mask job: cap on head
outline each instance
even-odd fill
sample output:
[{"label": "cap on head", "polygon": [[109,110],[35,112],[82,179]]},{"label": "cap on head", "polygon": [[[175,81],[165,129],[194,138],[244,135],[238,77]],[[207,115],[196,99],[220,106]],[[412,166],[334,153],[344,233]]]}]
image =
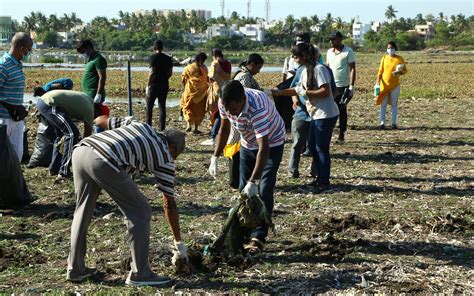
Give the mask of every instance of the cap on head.
[{"label": "cap on head", "polygon": [[329,38],[330,40],[335,39],[343,39],[344,37],[340,31],[334,31],[330,34]]}]

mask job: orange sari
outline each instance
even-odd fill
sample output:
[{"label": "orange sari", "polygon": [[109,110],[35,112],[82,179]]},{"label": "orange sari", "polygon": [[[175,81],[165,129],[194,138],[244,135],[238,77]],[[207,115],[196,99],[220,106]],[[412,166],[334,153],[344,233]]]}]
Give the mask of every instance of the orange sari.
[{"label": "orange sari", "polygon": [[204,119],[206,111],[206,100],[208,92],[207,69],[205,65],[198,66],[195,62],[185,67],[182,74],[182,84],[186,87],[181,98],[181,107],[183,112],[183,116],[186,121],[192,124],[199,125]]}]

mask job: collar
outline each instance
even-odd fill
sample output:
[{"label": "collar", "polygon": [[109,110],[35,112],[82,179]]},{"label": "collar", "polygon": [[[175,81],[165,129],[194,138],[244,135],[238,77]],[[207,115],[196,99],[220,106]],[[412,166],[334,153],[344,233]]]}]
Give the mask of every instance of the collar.
[{"label": "collar", "polygon": [[238,117],[239,119],[244,113],[245,115],[248,111],[249,107],[249,98],[247,94],[245,94],[246,96],[246,100],[243,108],[241,112]]},{"label": "collar", "polygon": [[18,65],[22,63],[19,61],[12,55],[8,52],[5,52],[4,59],[4,60],[8,59],[12,60],[14,64]]},{"label": "collar", "polygon": [[[344,51],[345,47],[345,46],[343,43],[341,50],[338,52],[340,53]],[[332,48],[332,50],[335,54],[336,51],[336,48]]]},{"label": "collar", "polygon": [[98,51],[94,51],[88,58],[86,63],[90,61],[96,57],[99,53]]}]

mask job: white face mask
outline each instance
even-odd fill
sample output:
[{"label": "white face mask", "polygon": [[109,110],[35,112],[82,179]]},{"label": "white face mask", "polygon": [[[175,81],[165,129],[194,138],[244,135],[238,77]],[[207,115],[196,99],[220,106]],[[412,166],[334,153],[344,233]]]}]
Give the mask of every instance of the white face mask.
[{"label": "white face mask", "polygon": [[82,56],[87,60],[89,57],[87,53],[83,53]]},{"label": "white face mask", "polygon": [[395,53],[395,49],[393,48],[387,48],[387,54],[391,55],[392,57]]}]

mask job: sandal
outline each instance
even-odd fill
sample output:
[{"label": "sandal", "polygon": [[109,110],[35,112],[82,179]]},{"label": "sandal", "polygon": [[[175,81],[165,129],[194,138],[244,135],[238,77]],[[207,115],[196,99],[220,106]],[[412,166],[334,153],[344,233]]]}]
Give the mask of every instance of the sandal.
[{"label": "sandal", "polygon": [[256,238],[252,238],[249,244],[245,245],[244,248],[250,254],[257,254],[262,252],[264,248],[264,242]]}]

